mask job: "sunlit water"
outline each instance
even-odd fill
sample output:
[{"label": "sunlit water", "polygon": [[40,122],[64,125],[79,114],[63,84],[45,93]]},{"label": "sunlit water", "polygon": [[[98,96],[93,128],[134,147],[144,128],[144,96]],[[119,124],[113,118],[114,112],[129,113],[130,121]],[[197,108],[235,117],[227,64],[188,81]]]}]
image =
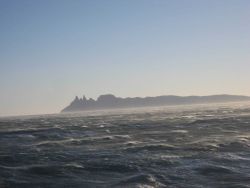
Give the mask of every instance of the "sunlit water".
[{"label": "sunlit water", "polygon": [[27,187],[74,187],[84,188],[93,187],[143,187],[147,188],[156,187],[182,188],[191,187],[196,188],[215,187],[236,188],[250,187],[250,105],[236,103],[232,105],[204,105],[143,109],[136,109],[105,112],[106,111],[92,113],[63,115],[5,118],[0,119],[0,187],[15,187],[20,188]]}]

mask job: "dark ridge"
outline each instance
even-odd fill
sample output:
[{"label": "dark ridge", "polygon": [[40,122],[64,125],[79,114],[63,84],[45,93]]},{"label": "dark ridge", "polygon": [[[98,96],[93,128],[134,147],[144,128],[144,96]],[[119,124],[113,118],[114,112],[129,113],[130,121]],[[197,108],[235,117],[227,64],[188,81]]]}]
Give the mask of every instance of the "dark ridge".
[{"label": "dark ridge", "polygon": [[250,97],[246,96],[234,95],[222,95],[200,96],[176,96],[172,95],[152,97],[148,97],[142,98],[138,97],[132,98],[123,98],[117,97],[111,94],[107,94],[105,95],[101,95],[95,100],[91,98],[87,99],[84,95],[83,98],[78,98],[77,95],[70,105],[63,109],[62,112],[73,112],[91,110],[106,109],[123,108],[144,107],[159,106],[176,105],[193,104],[214,103],[231,102],[250,101]]}]

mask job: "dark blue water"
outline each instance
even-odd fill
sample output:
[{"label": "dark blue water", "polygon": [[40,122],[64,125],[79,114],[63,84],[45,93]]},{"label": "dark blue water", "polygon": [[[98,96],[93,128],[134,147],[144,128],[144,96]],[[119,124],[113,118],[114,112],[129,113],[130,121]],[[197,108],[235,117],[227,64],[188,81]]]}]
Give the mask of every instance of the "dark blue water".
[{"label": "dark blue water", "polygon": [[108,112],[81,114],[43,116],[6,118],[0,119],[0,187],[6,188],[11,187],[24,188],[35,187],[47,188],[54,187],[79,187],[83,188],[94,187],[143,187],[147,188],[156,187],[179,187],[184,188],[188,187],[201,188],[206,187],[245,188],[250,187],[250,109],[248,104],[235,104],[234,105],[186,106],[162,108],[129,110]]}]

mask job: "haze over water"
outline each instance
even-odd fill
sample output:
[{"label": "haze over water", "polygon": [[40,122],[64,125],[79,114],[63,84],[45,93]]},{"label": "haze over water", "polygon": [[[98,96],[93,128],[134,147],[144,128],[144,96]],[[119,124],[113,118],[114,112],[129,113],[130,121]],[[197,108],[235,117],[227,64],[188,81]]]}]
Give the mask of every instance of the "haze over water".
[{"label": "haze over water", "polygon": [[247,188],[250,184],[250,103],[235,103],[231,104],[207,105],[198,105],[158,108],[138,109],[115,111],[98,111],[81,114],[70,114],[46,116],[7,118],[0,119],[0,187],[46,187],[50,188],[69,187],[149,187],[171,187],[175,188],[200,187],[208,188],[213,187],[241,187]]}]

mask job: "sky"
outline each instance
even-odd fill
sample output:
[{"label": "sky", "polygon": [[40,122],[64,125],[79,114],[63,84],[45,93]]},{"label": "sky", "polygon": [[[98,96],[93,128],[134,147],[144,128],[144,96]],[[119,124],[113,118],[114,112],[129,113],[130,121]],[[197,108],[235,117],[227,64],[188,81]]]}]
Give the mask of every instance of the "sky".
[{"label": "sky", "polygon": [[100,95],[110,93],[120,97],[172,95],[200,95],[227,94],[250,95],[250,0],[244,0],[146,0],[85,0],[22,0],[0,0],[0,116],[32,114],[42,114],[57,113],[72,101],[76,95],[96,98]]}]

